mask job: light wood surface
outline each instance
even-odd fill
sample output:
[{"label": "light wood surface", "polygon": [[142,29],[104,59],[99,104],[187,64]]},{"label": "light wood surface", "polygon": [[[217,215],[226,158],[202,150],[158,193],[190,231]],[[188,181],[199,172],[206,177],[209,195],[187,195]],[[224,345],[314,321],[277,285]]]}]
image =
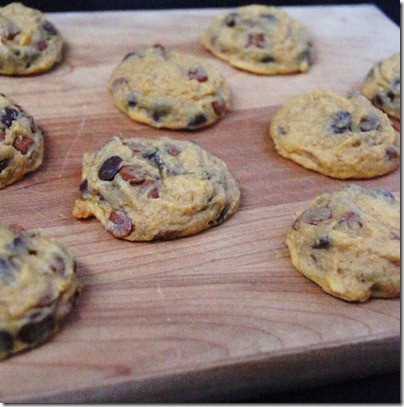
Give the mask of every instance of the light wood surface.
[{"label": "light wood surface", "polygon": [[[12,97],[35,117],[45,136],[46,158],[39,170],[0,192],[0,219],[4,222],[19,222],[29,229],[38,228],[69,246],[77,256],[79,277],[86,286],[78,305],[61,332],[45,345],[0,363],[0,401],[58,401],[65,402],[206,400],[239,396],[261,390],[282,390],[398,370],[400,363],[400,300],[372,300],[364,304],[350,304],[327,295],[292,267],[284,240],[296,212],[305,208],[308,202],[320,193],[331,191],[351,181],[335,180],[305,169],[277,155],[267,135],[268,124],[276,109],[291,96],[319,87],[328,87],[343,94],[356,90],[372,64],[400,50],[400,29],[373,6],[285,7],[289,14],[304,24],[312,34],[317,52],[316,62],[308,74],[271,77],[256,76],[236,70],[210,56],[199,44],[200,33],[219,10],[75,13],[52,14],[48,16],[62,32],[68,44],[63,63],[49,73],[40,76],[16,78],[0,77],[0,91]],[[96,149],[113,135],[155,137],[165,134],[177,139],[192,139],[225,161],[242,188],[242,199],[239,211],[221,226],[191,237],[166,242],[132,243],[115,239],[96,220],[80,221],[71,216],[72,203],[79,195],[82,152]],[[115,108],[106,89],[106,82],[113,68],[127,52],[157,43],[209,59],[226,75],[233,92],[233,111],[222,121],[205,130],[194,132],[165,131],[134,123]],[[370,187],[386,187],[399,196],[400,172],[356,183]]]}]

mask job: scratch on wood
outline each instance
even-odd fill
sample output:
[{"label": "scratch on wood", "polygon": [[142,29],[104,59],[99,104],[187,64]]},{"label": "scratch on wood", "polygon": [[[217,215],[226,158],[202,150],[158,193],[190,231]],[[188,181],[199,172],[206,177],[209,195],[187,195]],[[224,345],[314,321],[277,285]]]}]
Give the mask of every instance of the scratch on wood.
[{"label": "scratch on wood", "polygon": [[165,299],[165,297],[159,284],[157,282],[157,290],[159,294],[159,296],[163,299]]},{"label": "scratch on wood", "polygon": [[84,126],[87,120],[87,115],[84,115],[82,119],[78,130],[76,135],[73,140],[63,160],[62,166],[59,175],[60,178],[62,178],[64,170],[66,166],[68,159],[69,158],[74,147],[80,137],[81,137]]}]

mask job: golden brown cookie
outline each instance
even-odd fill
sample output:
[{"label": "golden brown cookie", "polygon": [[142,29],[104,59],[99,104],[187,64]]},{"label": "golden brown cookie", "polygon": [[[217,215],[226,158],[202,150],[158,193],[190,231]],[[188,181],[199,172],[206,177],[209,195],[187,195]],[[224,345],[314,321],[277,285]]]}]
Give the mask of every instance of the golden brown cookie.
[{"label": "golden brown cookie", "polygon": [[400,69],[400,53],[396,53],[389,58],[376,63],[368,73],[361,89],[362,94],[372,101],[373,104],[395,119],[400,119],[401,103],[400,104],[401,98],[400,84],[401,80]]},{"label": "golden brown cookie", "polygon": [[224,60],[234,67],[255,73],[268,75],[307,72],[313,60],[313,49],[312,42],[303,26],[292,18],[284,11],[274,6],[254,5],[249,5],[237,8],[233,11],[214,17],[208,29],[204,31],[201,40],[203,47],[219,58]]},{"label": "golden brown cookie", "polygon": [[50,338],[59,328],[61,324],[74,305],[78,293],[81,287],[76,277],[74,261],[71,252],[54,239],[43,236],[37,232],[28,232],[17,226],[10,227],[0,224],[0,359],[39,345]]},{"label": "golden brown cookie", "polygon": [[166,137],[152,140],[140,138],[124,139],[113,137],[96,152],[85,154],[83,160],[82,182],[80,188],[83,197],[75,201],[72,215],[80,219],[95,216],[114,237],[135,241],[146,241],[156,239],[170,239],[194,234],[221,223],[237,210],[240,199],[240,192],[236,182],[223,162],[191,141],[176,141]]},{"label": "golden brown cookie", "polygon": [[27,7],[20,3],[12,3],[4,7],[0,8],[0,74],[7,75],[28,75],[35,74],[47,71],[60,61],[62,57],[63,39],[53,24],[38,10]]},{"label": "golden brown cookie", "polygon": [[161,128],[192,130],[208,126],[223,117],[230,109],[230,88],[218,70],[206,60],[165,48],[159,45],[153,47],[129,53],[113,71],[108,83],[109,89],[118,108],[134,120],[154,127]]},{"label": "golden brown cookie", "polygon": [[391,298],[400,296],[400,205],[389,191],[377,189],[368,189],[354,185],[348,185],[335,192],[324,194],[313,200],[307,209],[300,214],[288,232],[286,242],[290,252],[292,262],[298,271],[316,283],[329,294],[348,301],[365,301],[372,297]]},{"label": "golden brown cookie", "polygon": [[326,89],[318,89],[308,93],[296,96],[287,101],[276,113],[270,123],[269,132],[279,154],[296,162],[303,166],[331,177],[344,179],[351,178],[372,178],[391,172],[398,167],[400,160],[400,151],[398,145],[398,136],[386,115],[374,106],[364,97],[358,94],[346,98]]},{"label": "golden brown cookie", "polygon": [[27,173],[33,171],[39,167],[43,159],[44,150],[43,137],[41,132],[36,125],[31,115],[23,110],[23,108],[7,97],[3,94],[0,94],[0,189],[15,182],[21,178]]}]

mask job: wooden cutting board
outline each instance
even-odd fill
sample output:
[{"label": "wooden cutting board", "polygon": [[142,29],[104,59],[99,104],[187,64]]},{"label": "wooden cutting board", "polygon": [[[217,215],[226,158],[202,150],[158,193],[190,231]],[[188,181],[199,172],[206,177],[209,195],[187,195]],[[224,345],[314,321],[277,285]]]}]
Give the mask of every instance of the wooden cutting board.
[{"label": "wooden cutting board", "polygon": [[[192,401],[230,399],[260,391],[276,391],[398,370],[400,365],[400,300],[372,300],[364,304],[352,304],[330,297],[292,267],[284,240],[296,212],[304,209],[309,201],[319,194],[336,189],[350,182],[325,177],[278,156],[267,134],[268,124],[276,109],[291,96],[319,87],[328,87],[342,94],[356,90],[373,63],[400,50],[400,29],[373,6],[352,6],[284,8],[312,32],[317,53],[316,62],[308,74],[266,77],[241,72],[210,56],[199,44],[200,33],[219,10],[75,13],[53,14],[48,16],[62,32],[68,43],[63,63],[49,73],[34,77],[0,78],[0,90],[13,98],[35,117],[45,136],[46,158],[39,170],[0,192],[0,219],[4,222],[17,222],[57,238],[73,250],[78,261],[78,274],[85,286],[78,305],[61,332],[45,345],[0,363],[0,401],[8,402]],[[167,242],[133,243],[113,239],[96,220],[80,221],[70,216],[73,203],[79,195],[82,153],[97,148],[113,135],[151,137],[166,135],[176,139],[191,139],[224,160],[240,184],[242,197],[240,210],[221,226],[190,237]],[[233,110],[225,119],[207,129],[195,132],[181,132],[158,130],[133,122],[116,109],[106,89],[106,82],[113,68],[127,52],[156,43],[210,59],[224,74],[233,89]],[[355,183],[368,187],[388,188],[398,195],[400,186],[399,170],[389,175]]]}]

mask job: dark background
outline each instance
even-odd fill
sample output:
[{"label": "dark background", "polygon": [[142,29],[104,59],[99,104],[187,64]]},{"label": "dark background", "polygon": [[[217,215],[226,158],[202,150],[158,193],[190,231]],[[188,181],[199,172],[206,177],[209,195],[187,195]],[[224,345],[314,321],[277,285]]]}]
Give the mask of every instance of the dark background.
[{"label": "dark background", "polygon": [[[82,11],[105,10],[129,10],[152,9],[191,8],[222,7],[234,7],[253,3],[258,4],[264,4],[277,6],[292,5],[315,5],[338,4],[354,4],[373,3],[378,7],[397,24],[400,25],[400,4],[399,0],[340,1],[319,0],[315,1],[307,0],[296,0],[292,1],[282,0],[267,1],[253,0],[249,1],[235,0],[205,0],[203,1],[189,0],[98,0],[21,0],[25,5],[37,8],[45,12],[60,11],[74,11],[78,10]],[[7,4],[8,1],[1,0],[0,4]]]},{"label": "dark background", "polygon": [[[235,395],[234,400],[220,400],[220,402],[267,403],[395,403],[401,403],[401,387],[400,372],[391,372],[387,374],[362,378],[315,388],[303,389],[282,393],[273,393],[268,389],[262,389],[260,393],[247,394],[241,399]],[[159,9],[222,7],[235,7],[254,3],[278,6],[303,5],[313,5],[372,4],[376,5],[380,10],[400,27],[400,15],[401,9],[399,0],[349,1],[330,1],[326,0],[310,1],[266,1],[214,0],[197,1],[193,0],[106,0],[21,0],[25,5],[39,9],[44,12],[83,11],[114,10],[136,10]],[[7,5],[9,1],[0,0],[0,6]],[[375,35],[377,35],[377,27],[375,27]]]}]

